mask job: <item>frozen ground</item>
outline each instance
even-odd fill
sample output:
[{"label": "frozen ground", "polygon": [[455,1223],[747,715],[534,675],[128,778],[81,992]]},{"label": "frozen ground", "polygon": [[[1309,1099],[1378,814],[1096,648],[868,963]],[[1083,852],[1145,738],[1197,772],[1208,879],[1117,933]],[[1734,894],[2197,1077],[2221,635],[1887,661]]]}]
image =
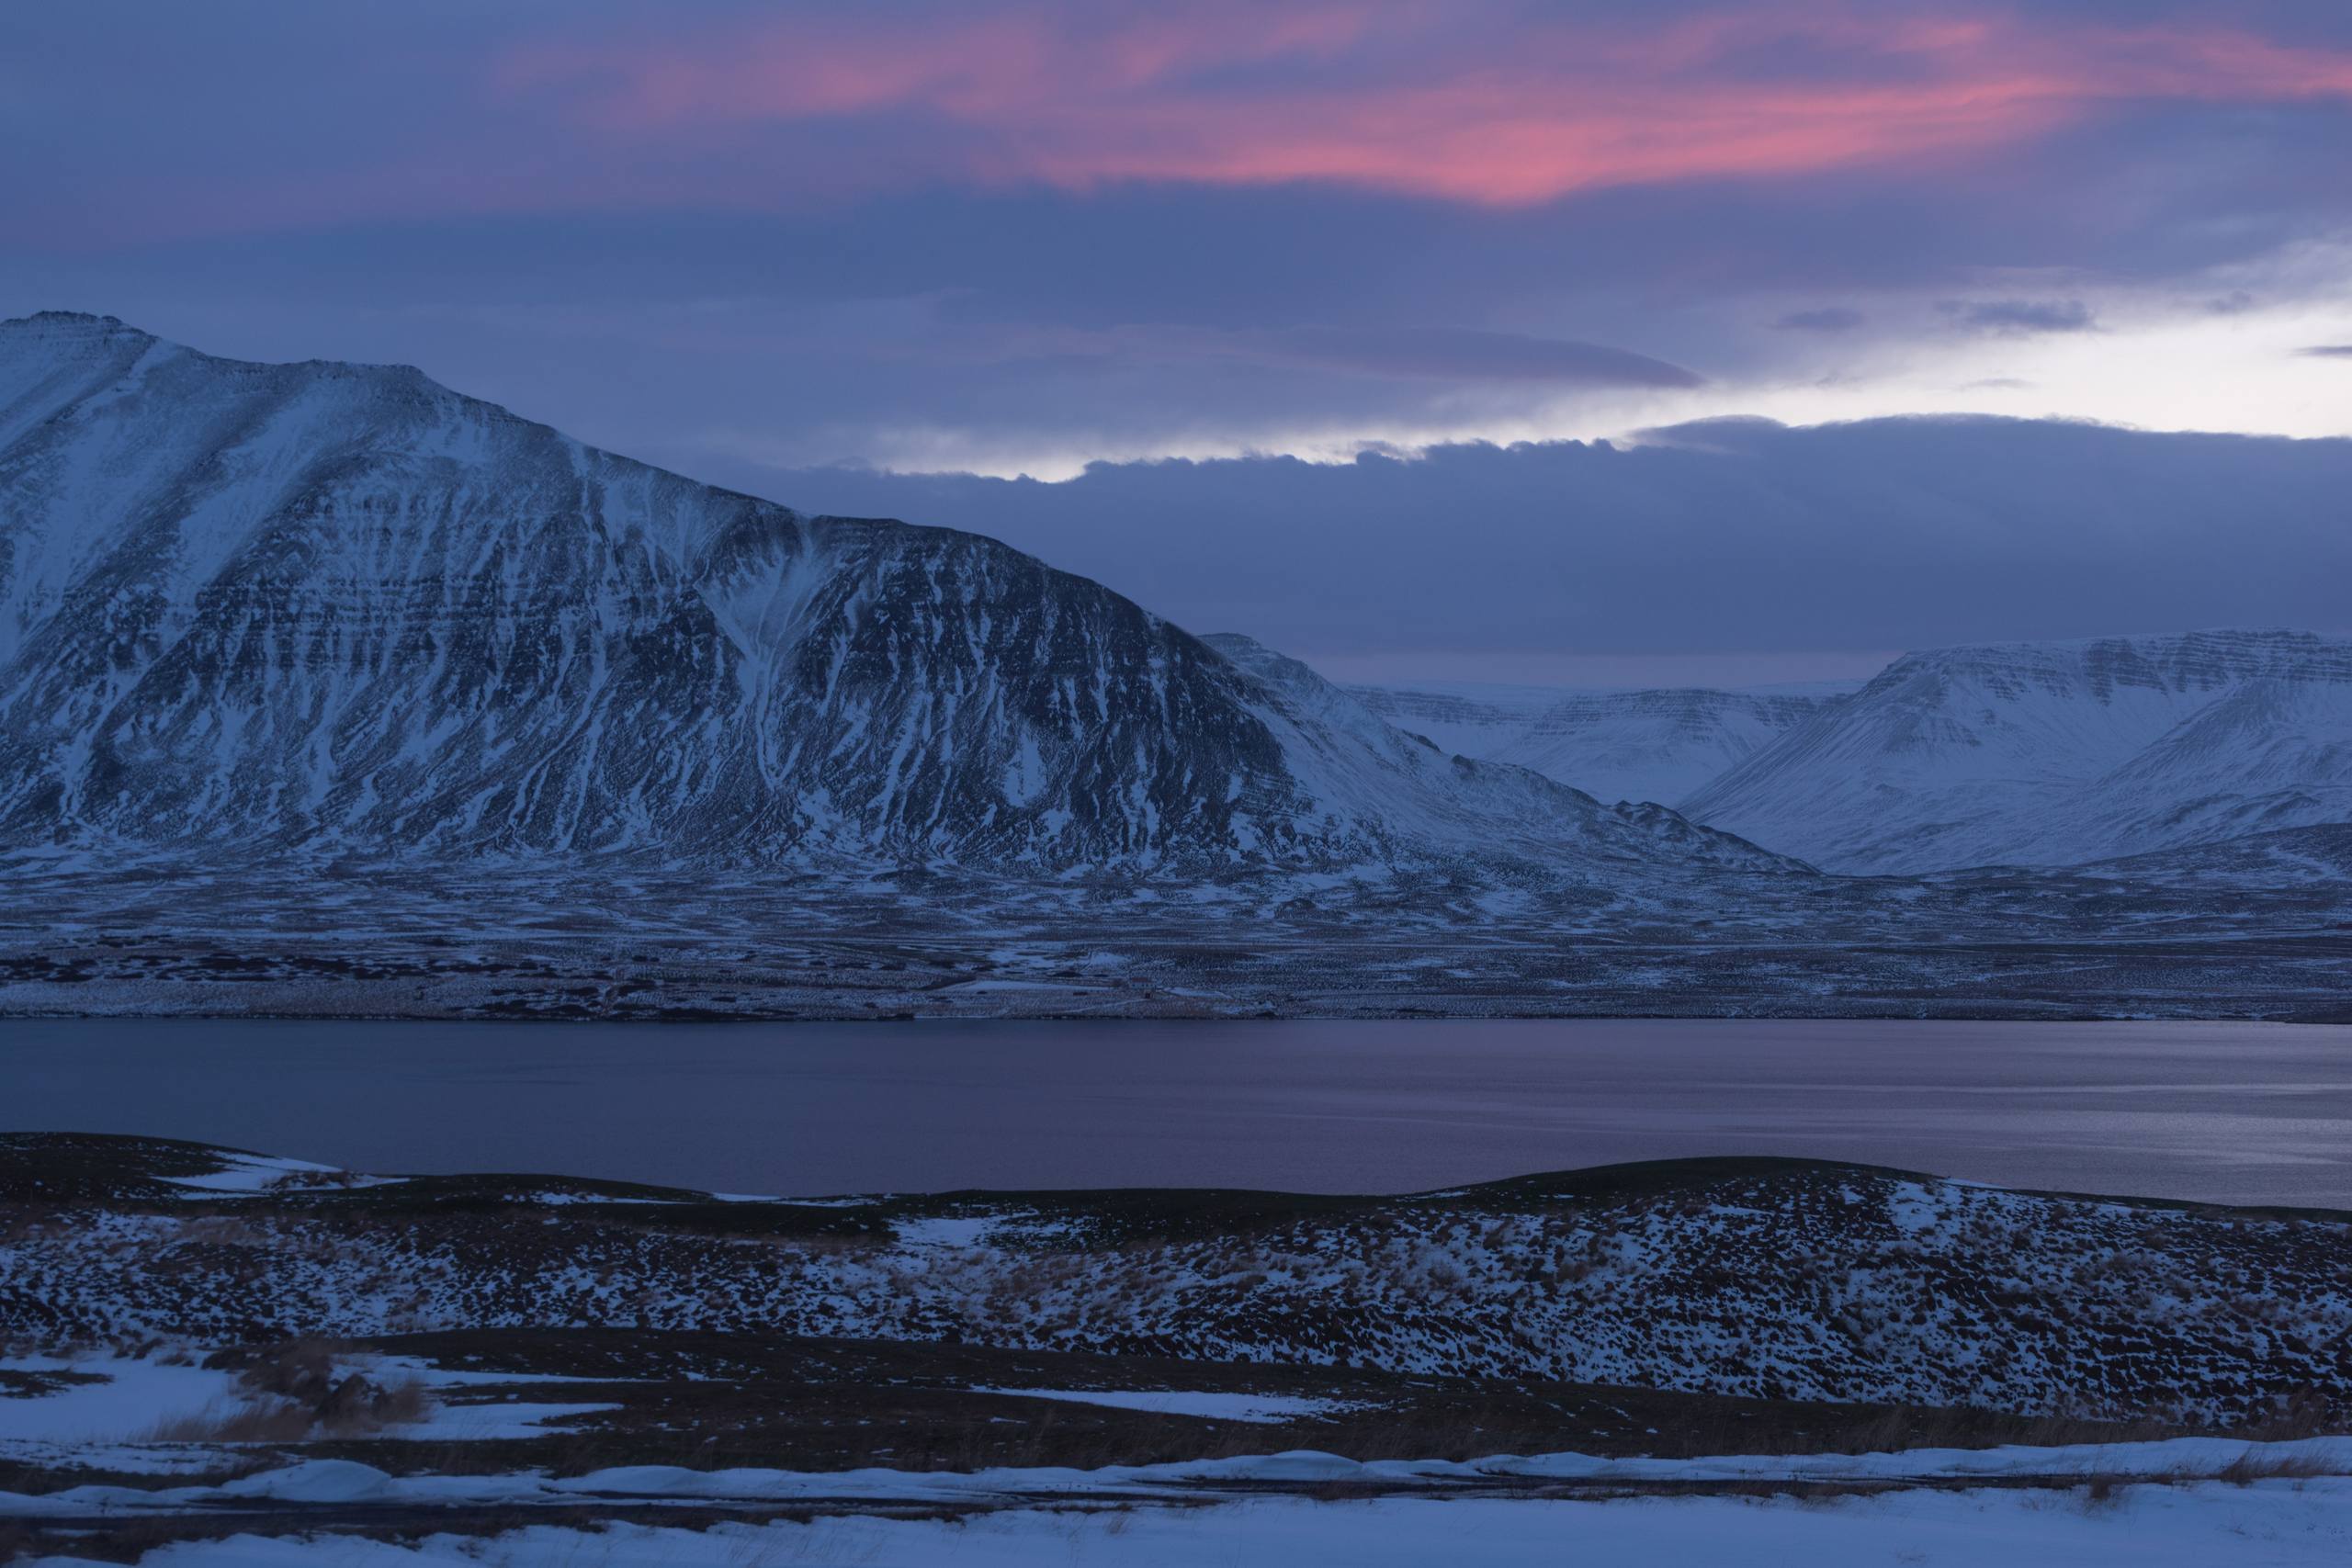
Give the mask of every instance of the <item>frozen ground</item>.
[{"label": "frozen ground", "polygon": [[1907,1491],[1821,1501],[1699,1495],[1610,1500],[1258,1499],[1186,1509],[1012,1510],[944,1519],[831,1516],[802,1522],[723,1523],[699,1531],[622,1523],[594,1529],[537,1526],[486,1537],[436,1535],[399,1542],[340,1536],[265,1538],[244,1535],[160,1547],[137,1560],[154,1568],[270,1568],[277,1564],[368,1568],[459,1563],[469,1568],[747,1568],[764,1563],[866,1563],[877,1568],[1032,1568],[1052,1562],[1172,1568],[1217,1563],[1425,1568],[1433,1562],[1560,1568],[1565,1564],[1784,1563],[1823,1568],[1934,1564],[2030,1564],[2037,1568],[2201,1568],[2341,1563],[2352,1551],[2352,1483],[2324,1481],[2120,1487],[2107,1495],[2032,1490]]},{"label": "frozen ground", "polygon": [[0,1015],[710,1019],[1662,1016],[2352,1019],[2352,827],[2262,835],[2204,850],[2052,872],[1981,871],[1914,880],[1756,875],[1625,897],[1600,884],[1509,885],[1394,867],[1325,876],[1245,874],[1212,881],[988,878],[919,867],[857,875],[682,870],[628,857],[578,857],[472,868],[257,855],[229,869],[162,854],[106,863],[38,852],[0,857],[11,898],[0,913]]},{"label": "frozen ground", "polygon": [[[444,1450],[431,1470],[394,1473],[345,1458],[268,1458],[254,1445],[78,1445],[91,1468],[182,1446],[232,1472],[229,1479],[178,1481],[172,1463],[129,1464],[153,1477],[135,1484],[85,1482],[0,1495],[0,1518],[49,1546],[105,1531],[110,1557],[164,1563],[876,1562],[995,1563],[1061,1556],[1090,1562],[1550,1562],[1570,1539],[1587,1562],[1677,1561],[1703,1551],[1761,1562],[1800,1551],[1805,1562],[2064,1562],[2162,1549],[2150,1562],[2325,1562],[2352,1534],[2352,1437],[2253,1443],[2220,1438],[1881,1452],[1613,1458],[1577,1453],[1363,1461],[1314,1450],[1110,1466],[803,1472],[637,1463],[570,1475],[467,1464],[463,1449]],[[83,1429],[63,1400],[21,1400],[41,1437],[62,1440]],[[153,1368],[110,1364],[125,1397],[158,1388]],[[180,1542],[137,1555],[139,1534]]]}]

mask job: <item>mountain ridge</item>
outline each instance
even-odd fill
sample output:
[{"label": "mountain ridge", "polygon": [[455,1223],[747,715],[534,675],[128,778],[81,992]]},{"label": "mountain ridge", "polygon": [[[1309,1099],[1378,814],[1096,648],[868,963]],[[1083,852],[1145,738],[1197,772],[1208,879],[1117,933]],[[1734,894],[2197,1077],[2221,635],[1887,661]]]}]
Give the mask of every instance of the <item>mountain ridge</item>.
[{"label": "mountain ridge", "polygon": [[1401,727],[1425,732],[1485,761],[1521,765],[1602,798],[1674,804],[1823,706],[1846,694],[1844,682],[1826,682],[1818,693],[1676,686],[1619,691],[1514,694],[1501,699],[1408,687],[1351,687],[1366,706]]},{"label": "mountain ridge", "polygon": [[2352,819],[2352,639],[2290,629],[2216,628],[2180,634],[1963,646],[1905,654],[1847,700],[1815,716],[1676,804],[1703,821],[1772,837],[1828,869],[1864,874],[1912,873],[1994,864],[2075,864],[2209,844],[2241,835]]},{"label": "mountain ridge", "polygon": [[513,853],[649,848],[753,863],[801,855],[972,864],[1044,874],[1268,865],[1317,869],[1490,861],[1570,878],[1798,867],[1667,813],[1621,813],[1533,774],[1418,757],[1378,731],[1333,726],[1314,688],[1257,677],[1141,605],[983,536],[884,520],[811,516],[606,453],[403,367],[220,360],[103,318],[58,313],[0,323],[0,840],[264,844]]}]

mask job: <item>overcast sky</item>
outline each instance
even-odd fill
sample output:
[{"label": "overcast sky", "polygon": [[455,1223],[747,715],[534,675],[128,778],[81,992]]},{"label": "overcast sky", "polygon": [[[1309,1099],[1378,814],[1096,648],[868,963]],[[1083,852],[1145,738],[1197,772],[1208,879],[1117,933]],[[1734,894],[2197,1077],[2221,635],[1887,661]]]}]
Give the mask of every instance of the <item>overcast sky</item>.
[{"label": "overcast sky", "polygon": [[[1815,423],[1958,412],[2309,437],[2352,434],[2352,6],[2340,0],[1875,0],[1192,3],[874,0],[860,4],[236,0],[0,8],[0,315],[54,306],[100,310],[224,355],[399,360],[603,445],[696,473],[773,489],[829,465],[1067,479],[1091,462],[1596,438],[1728,414]],[[1148,600],[1166,580],[1163,498],[1205,493],[1284,538],[1348,547],[1345,508],[1415,494],[1434,551],[1493,550],[1421,577],[1464,596],[1400,603],[1368,579],[1346,601],[1354,624],[1305,607],[1303,587],[1171,604],[1342,660],[1477,658],[1500,634],[1471,584],[1511,576],[1510,542],[1453,515],[1445,495],[1373,466],[1306,479],[1260,462],[1061,491],[932,487],[943,521],[976,524],[1009,494],[1068,519],[1092,495],[1082,525],[1001,524]],[[1582,491],[1584,468],[1489,461],[1496,513],[1615,561],[1642,530]],[[1792,656],[1923,642],[1925,626],[1975,626],[1946,583],[1933,617],[1878,606],[1800,626],[1743,621],[1741,637]],[[2068,615],[1983,614],[1982,624],[2092,631],[2160,614],[2212,623],[2264,607],[2185,581],[2177,595],[2076,595]],[[1555,626],[1510,617],[1521,651],[1568,661],[1628,652],[1636,625],[1607,593],[1564,596]],[[2084,541],[1974,524],[2018,583]],[[1657,658],[1721,640],[1720,620],[1654,605],[1644,642]],[[1848,536],[1869,519],[1773,514],[1809,541]],[[2166,537],[2247,523],[2171,516]],[[2271,621],[2310,618],[2284,582]],[[2262,488],[2277,465],[2258,457],[2236,479]]]},{"label": "overcast sky", "polygon": [[1198,631],[1241,630],[1285,647],[1336,678],[1383,682],[1478,680],[1577,685],[1750,684],[1869,675],[1895,652],[1923,647],[2243,626],[2352,629],[2352,442],[2137,433],[2069,423],[1894,420],[1802,429],[1744,421],[1677,427],[1629,450],[1570,445],[1440,446],[1411,461],[1369,457],[1340,466],[1271,457],[1100,466],[1062,483],[824,470],[763,476],[815,509],[933,519],[993,535],[1122,590]]}]

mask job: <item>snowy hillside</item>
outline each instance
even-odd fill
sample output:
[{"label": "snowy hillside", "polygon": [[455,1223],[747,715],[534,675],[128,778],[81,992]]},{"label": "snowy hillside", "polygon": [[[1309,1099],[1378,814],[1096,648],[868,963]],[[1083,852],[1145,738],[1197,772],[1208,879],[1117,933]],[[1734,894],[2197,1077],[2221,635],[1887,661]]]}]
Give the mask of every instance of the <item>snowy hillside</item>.
[{"label": "snowy hillside", "polygon": [[1469,756],[1523,766],[1604,799],[1675,803],[1852,690],[1842,683],[1826,682],[1801,688],[1744,691],[1681,688],[1593,693],[1518,688],[1437,690],[1356,688],[1358,699],[1388,720]]},{"label": "snowy hillside", "polygon": [[1737,1156],[1600,1167],[1390,1197],[1179,1188],[769,1197],[556,1175],[374,1174],[192,1143],[78,1134],[0,1134],[0,1538],[26,1562],[422,1565],[1041,1564],[1647,1562],[2156,1564],[2341,1562],[2352,1533],[2352,1375],[2341,1214],[2019,1192],[1868,1166]]},{"label": "snowy hillside", "polygon": [[669,857],[949,863],[1055,874],[1097,867],[1338,866],[1506,858],[1576,878],[1689,865],[1783,863],[1662,812],[1617,812],[1526,773],[1458,763],[1305,686],[1248,676],[1194,638],[1107,590],[980,536],[878,521],[805,516],[601,452],[395,367],[227,362],[165,343],[107,318],[46,314],[0,326],[0,843],[266,844],[401,852],[651,851]]},{"label": "snowy hillside", "polygon": [[2179,636],[1959,648],[1905,656],[1849,700],[1824,710],[1679,803],[1690,816],[1842,873],[1906,873],[1996,863],[2067,864],[2198,845],[2277,829],[2352,820],[2352,641],[2293,632],[2221,630]]},{"label": "snowy hillside", "polygon": [[1562,703],[1542,716],[1512,743],[1489,754],[1492,760],[1527,766],[1609,799],[1625,798],[1673,803],[1831,704],[1844,689],[1803,694],[1700,689],[1671,689],[1599,694]]},{"label": "snowy hillside", "polygon": [[1695,1393],[2240,1424],[2273,1415],[2290,1396],[2324,1408],[2352,1402],[2352,1306],[2340,1287],[2348,1226],[2339,1214],[2214,1209],[2018,1192],[1860,1165],[1740,1156],[1600,1167],[1391,1198],[1165,1190],[720,1201],[707,1193],[555,1176],[361,1177],[199,1145],[62,1134],[0,1135],[0,1186],[38,1221],[0,1237],[0,1333],[27,1343],[120,1343],[133,1336],[358,1337],[488,1327],[603,1328],[978,1346],[1284,1367],[1340,1366],[1416,1376],[1522,1377]]},{"label": "snowy hillside", "polygon": [[1394,726],[1427,737],[1448,753],[1486,759],[1513,740],[1547,710],[1579,693],[1562,688],[1465,682],[1418,684],[1409,688],[1358,684],[1345,688],[1363,705]]},{"label": "snowy hillside", "polygon": [[1263,694],[1259,706],[1281,739],[1284,758],[1317,798],[1359,814],[1379,801],[1413,821],[1451,825],[1447,836],[1499,835],[1503,841],[1580,843],[1599,853],[1643,858],[1661,852],[1679,860],[1750,870],[1789,869],[1785,862],[1734,837],[1700,829],[1662,807],[1628,802],[1600,808],[1589,793],[1568,788],[1527,768],[1450,755],[1427,739],[1392,726],[1305,664],[1237,634],[1213,634],[1204,640],[1250,677]]}]

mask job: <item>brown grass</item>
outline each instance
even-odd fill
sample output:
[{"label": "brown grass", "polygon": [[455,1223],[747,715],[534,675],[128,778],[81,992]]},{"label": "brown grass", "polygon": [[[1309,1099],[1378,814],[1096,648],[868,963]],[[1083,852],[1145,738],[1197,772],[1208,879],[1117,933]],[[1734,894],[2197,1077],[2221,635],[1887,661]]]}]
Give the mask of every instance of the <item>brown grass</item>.
[{"label": "brown grass", "polygon": [[2273,1413],[2233,1431],[2232,1435],[2259,1441],[2273,1441],[2352,1433],[2352,1408],[2314,1390],[2306,1390],[2284,1399]]},{"label": "brown grass", "polygon": [[2260,1453],[2250,1448],[2213,1478],[2233,1485],[2247,1486],[2257,1481],[2283,1479],[2306,1480],[2330,1473],[2335,1468],[2307,1457]]},{"label": "brown grass", "polygon": [[[346,1380],[335,1373],[335,1342],[305,1337],[269,1348],[245,1364],[240,1381],[243,1393],[235,1404],[159,1424],[145,1434],[143,1440],[160,1442],[262,1443],[364,1436],[422,1418],[431,1407],[430,1396],[420,1383],[404,1383],[387,1389],[362,1388],[356,1398],[336,1402],[334,1396]],[[214,1357],[209,1364],[222,1366],[225,1355]]]},{"label": "brown grass", "polygon": [[144,1431],[138,1441],[161,1443],[225,1443],[296,1441],[310,1436],[317,1423],[314,1412],[300,1404],[273,1398],[266,1403],[246,1402],[226,1408],[216,1405],[199,1414],[161,1422]]}]

